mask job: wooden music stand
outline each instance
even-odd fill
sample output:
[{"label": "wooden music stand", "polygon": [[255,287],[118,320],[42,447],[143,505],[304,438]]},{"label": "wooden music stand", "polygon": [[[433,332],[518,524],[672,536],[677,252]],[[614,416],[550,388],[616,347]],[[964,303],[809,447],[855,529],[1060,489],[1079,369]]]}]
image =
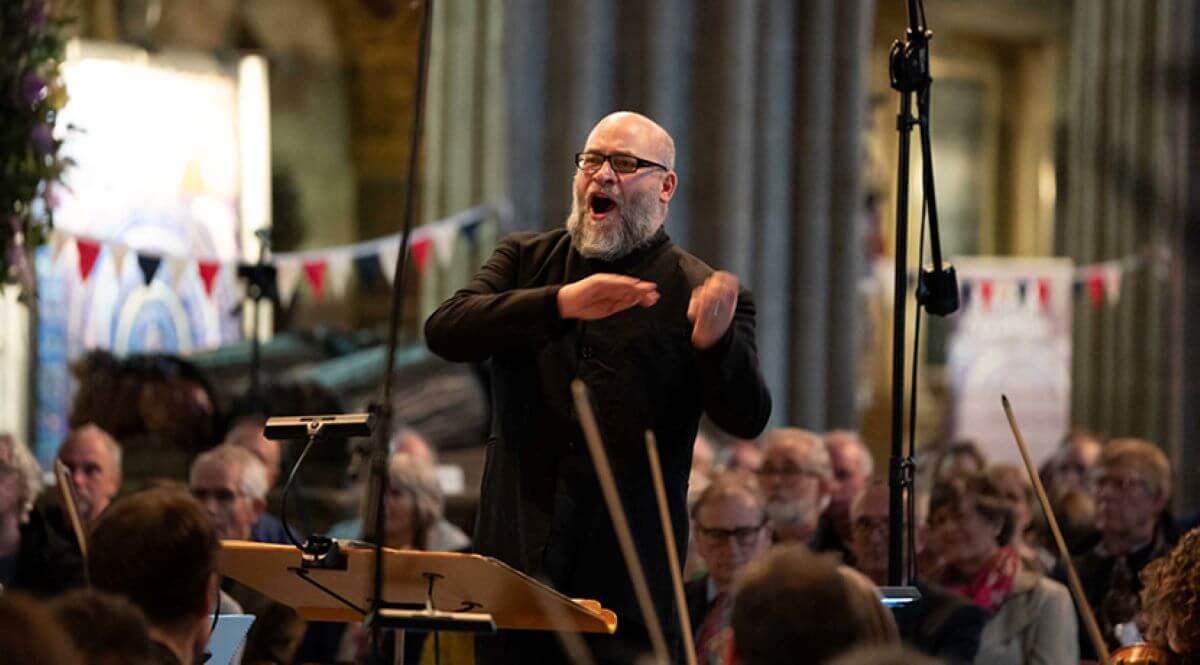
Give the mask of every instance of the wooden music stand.
[{"label": "wooden music stand", "polygon": [[[617,624],[616,614],[592,600],[573,600],[499,561],[483,555],[384,549],[384,597],[387,605],[434,610],[442,620],[438,630],[479,630],[452,627],[458,618],[468,625],[490,618],[499,629],[602,633],[613,634]],[[293,609],[305,620],[361,623],[370,604],[374,549],[364,544],[340,541],[346,565],[342,570],[303,567],[301,553],[293,546],[224,540],[219,559],[219,572]]]}]

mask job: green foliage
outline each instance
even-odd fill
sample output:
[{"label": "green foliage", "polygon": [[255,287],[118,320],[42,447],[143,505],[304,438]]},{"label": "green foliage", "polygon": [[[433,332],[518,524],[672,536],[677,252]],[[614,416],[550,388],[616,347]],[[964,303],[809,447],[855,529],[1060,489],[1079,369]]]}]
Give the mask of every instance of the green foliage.
[{"label": "green foliage", "polygon": [[64,49],[63,30],[66,20],[51,16],[47,0],[3,0],[0,4],[0,239],[4,250],[0,257],[0,276],[4,281],[20,283],[26,296],[32,294],[33,278],[26,251],[45,241],[52,223],[54,189],[72,162],[60,156],[62,137],[55,135],[57,116],[68,99],[60,73]]}]

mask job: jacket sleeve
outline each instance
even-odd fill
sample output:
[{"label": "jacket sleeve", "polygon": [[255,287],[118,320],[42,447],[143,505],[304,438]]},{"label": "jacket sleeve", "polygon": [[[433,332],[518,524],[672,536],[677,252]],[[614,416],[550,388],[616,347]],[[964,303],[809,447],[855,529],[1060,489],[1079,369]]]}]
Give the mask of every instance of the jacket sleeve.
[{"label": "jacket sleeve", "polygon": [[1038,610],[1040,615],[1033,623],[1034,628],[1029,641],[1025,646],[1025,665],[1051,665],[1079,662],[1078,626],[1073,601],[1067,589],[1060,584],[1044,578],[1040,583],[1045,589],[1045,600]]},{"label": "jacket sleeve", "polygon": [[516,349],[553,334],[564,325],[557,304],[558,285],[534,288],[517,288],[520,256],[519,239],[511,237],[504,240],[486,263],[467,285],[438,307],[425,323],[425,338],[431,351],[450,361],[482,361],[497,353]]},{"label": "jacket sleeve", "polygon": [[734,317],[726,334],[710,348],[697,351],[697,359],[704,396],[704,409],[712,421],[728,433],[741,438],[755,438],[765,428],[771,412],[772,404],[770,394],[760,371],[757,355],[755,333],[755,306],[750,292],[744,289],[740,291]]}]

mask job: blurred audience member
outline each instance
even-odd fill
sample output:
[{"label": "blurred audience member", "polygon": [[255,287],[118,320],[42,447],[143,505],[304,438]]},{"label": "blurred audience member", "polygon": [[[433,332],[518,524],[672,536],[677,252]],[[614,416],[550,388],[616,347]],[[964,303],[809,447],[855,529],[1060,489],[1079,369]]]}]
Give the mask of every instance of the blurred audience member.
[{"label": "blurred audience member", "polygon": [[946,550],[943,554],[947,565],[939,582],[981,606],[990,616],[981,636],[980,650],[975,659],[976,665],[1059,665],[1078,662],[1077,624],[1070,595],[1064,586],[1025,567],[1012,543],[1014,511],[1010,501],[984,473],[954,477],[938,482],[933,489],[930,508],[931,529],[944,532],[939,541]]},{"label": "blurred audience member", "polygon": [[989,467],[986,472],[988,476],[1010,502],[1014,510],[1014,523],[1012,543],[1020,555],[1023,564],[1030,569],[1041,574],[1048,574],[1054,567],[1058,559],[1048,550],[1043,548],[1036,540],[1030,541],[1033,535],[1030,531],[1035,512],[1034,507],[1037,503],[1035,491],[1029,481],[1027,472],[1022,468],[1009,464],[996,464]]},{"label": "blurred audience member", "polygon": [[863,644],[875,644],[898,645],[900,641],[897,624],[893,615],[883,604],[882,592],[869,578],[850,566],[839,565],[837,571],[849,587],[851,605],[860,619],[864,628]]},{"label": "blurred audience member", "polygon": [[824,441],[832,463],[833,475],[830,504],[825,513],[822,527],[825,531],[819,538],[821,548],[827,551],[840,551],[846,564],[853,564],[853,552],[849,545],[851,539],[850,516],[850,504],[863,487],[873,472],[873,457],[857,432],[846,430],[835,430],[825,434]]},{"label": "blurred audience member", "polygon": [[49,609],[32,598],[18,593],[5,593],[0,596],[0,661],[17,665],[86,665],[84,661],[72,644],[71,638]]},{"label": "blurred audience member", "polygon": [[[707,488],[712,480],[714,471],[714,460],[715,450],[708,438],[702,431],[698,431],[695,439],[687,491],[687,502],[690,512],[695,503]],[[686,544],[686,551],[683,575],[685,580],[693,579],[704,571],[705,565],[697,549],[695,539]]]},{"label": "blurred audience member", "polygon": [[147,623],[143,611],[124,597],[93,589],[78,589],[55,599],[50,606],[88,665],[148,665],[151,661],[151,642]]},{"label": "blurred audience member", "polygon": [[857,648],[835,659],[829,665],[940,665],[941,661],[932,659],[918,652],[906,647],[893,645],[889,646],[876,646]]},{"label": "blurred audience member", "polygon": [[1141,595],[1141,610],[1138,623],[1147,642],[1167,649],[1183,663],[1200,662],[1200,530],[1193,530],[1186,533],[1168,555],[1151,562],[1141,571],[1140,578],[1144,586]]},{"label": "blurred audience member", "polygon": [[[1082,553],[1072,557],[1090,606],[1095,610],[1101,630],[1111,647],[1119,646],[1118,631],[1128,631],[1140,608],[1138,596],[1142,586],[1138,576],[1148,563],[1169,553],[1174,541],[1174,525],[1166,511],[1171,493],[1171,471],[1169,462],[1162,450],[1148,441],[1127,438],[1113,440],[1106,444],[1092,469],[1092,485],[1096,499],[1095,527],[1098,533]],[[1097,658],[1087,638],[1079,642],[1084,659]],[[1065,579],[1065,571],[1060,569],[1058,579]]]},{"label": "blurred audience member", "polygon": [[764,501],[751,475],[727,472],[717,476],[691,508],[694,548],[708,570],[703,576],[685,584],[685,594],[699,661],[707,665],[722,665],[728,662],[733,583],[737,574],[745,565],[759,556],[770,546],[771,540]]},{"label": "blurred audience member", "polygon": [[938,454],[933,466],[935,482],[957,475],[970,474],[981,472],[986,468],[987,462],[985,457],[978,447],[976,443],[970,440],[960,440],[950,444]]},{"label": "blurred audience member", "polygon": [[[204,508],[220,539],[250,540],[253,525],[265,509],[266,503],[267,474],[259,458],[245,448],[228,443],[200,454],[191,465],[189,490]],[[246,638],[245,659],[248,663],[262,661],[290,663],[303,635],[304,624],[293,610],[240,583],[226,579],[221,587],[246,611],[258,617]],[[305,535],[297,535],[297,540],[303,540]]]},{"label": "blurred audience member", "polygon": [[[979,649],[981,633],[987,618],[982,609],[946,589],[919,578],[911,581],[921,595],[920,599],[898,608],[894,611],[902,640],[926,653],[942,659],[950,665],[964,665],[972,663]],[[878,585],[886,585],[888,576],[889,489],[883,480],[873,480],[865,486],[852,505],[851,513],[853,534],[852,543],[856,558],[856,567]],[[918,502],[914,521],[915,548],[919,558],[924,549],[927,529],[923,504]]]},{"label": "blurred audience member", "polygon": [[264,467],[257,457],[245,448],[229,444],[224,444],[201,454],[192,463],[190,472],[189,489],[206,511],[216,528],[220,539],[250,540],[252,527],[266,507],[267,475]]},{"label": "blurred audience member", "polygon": [[250,539],[257,542],[285,544],[290,543],[283,523],[267,509],[266,496],[279,482],[281,469],[282,443],[267,438],[264,434],[265,419],[259,416],[248,416],[239,420],[226,436],[224,443],[246,449],[259,459],[264,469],[266,489],[263,506],[251,528]]},{"label": "blurred audience member", "polygon": [[[428,529],[427,540],[419,549],[435,551],[464,551],[470,544],[470,539],[465,532],[444,518],[444,498],[436,476],[436,458],[430,446],[416,430],[403,426],[392,439],[389,445],[393,461],[397,453],[406,455],[405,467],[420,465],[422,476],[432,479],[432,493],[436,493],[437,518]],[[360,448],[354,451],[347,477],[351,485],[351,490],[359,496],[358,516],[335,524],[328,531],[329,536],[341,539],[361,539],[364,533],[362,516],[366,507],[360,503],[366,498],[367,481],[369,462],[369,450]],[[389,460],[389,473],[392,464]]]},{"label": "blurred audience member", "polygon": [[810,665],[822,665],[851,648],[879,641],[876,617],[863,615],[862,588],[841,572],[833,557],[815,554],[802,545],[776,547],[746,566],[735,587],[731,621],[735,656],[745,665],[789,665],[800,662]]},{"label": "blurred audience member", "polygon": [[784,543],[803,543],[819,551],[821,543],[816,542],[822,515],[829,505],[833,475],[830,457],[821,438],[812,432],[796,428],[777,428],[767,433],[765,439],[764,461],[758,472],[760,485],[766,495],[768,512],[775,542]]},{"label": "blurred audience member", "polygon": [[41,596],[52,595],[81,584],[83,580],[83,562],[75,537],[61,508],[57,505],[39,509],[34,503],[41,492],[41,470],[35,458],[25,445],[9,435],[0,435],[0,588],[16,589]]},{"label": "blurred audience member", "polygon": [[1065,436],[1051,458],[1048,465],[1049,477],[1042,477],[1050,498],[1054,499],[1069,491],[1091,491],[1089,473],[1099,457],[1103,446],[1100,438],[1093,433],[1081,428],[1074,428]]},{"label": "blurred audience member", "polygon": [[88,563],[92,584],[97,589],[124,596],[141,608],[149,624],[153,663],[187,665],[202,662],[202,653],[207,642],[212,615],[218,600],[216,563],[219,546],[217,531],[198,502],[183,492],[154,489],[135,493],[113,504],[97,522],[92,532]]},{"label": "blurred audience member", "polygon": [[724,467],[725,471],[734,472],[757,473],[763,462],[763,451],[756,440],[736,439],[727,447],[727,457]]},{"label": "blurred audience member", "polygon": [[22,543],[22,531],[29,522],[34,503],[41,490],[41,471],[36,461],[26,446],[10,435],[4,433],[0,438],[0,588],[9,585],[15,574]]},{"label": "blurred audience member", "polygon": [[101,428],[93,424],[86,424],[70,431],[59,449],[58,456],[68,470],[81,520],[86,528],[90,528],[119,492],[122,482],[122,449],[116,440]]}]

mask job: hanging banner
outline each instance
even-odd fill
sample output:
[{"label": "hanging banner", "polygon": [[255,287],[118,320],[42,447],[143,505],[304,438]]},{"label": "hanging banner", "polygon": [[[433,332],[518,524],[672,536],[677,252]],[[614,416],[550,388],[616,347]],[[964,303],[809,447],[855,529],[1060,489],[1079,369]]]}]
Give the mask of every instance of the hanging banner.
[{"label": "hanging banner", "polygon": [[[1040,462],[1052,452],[1070,424],[1071,300],[1073,265],[1069,259],[1043,258],[967,258],[955,258],[960,282],[979,284],[980,297],[949,318],[952,325],[947,352],[947,372],[950,384],[948,413],[951,440],[970,439],[977,443],[990,461],[1021,463],[1000,403],[1001,394],[1008,396],[1018,416],[1035,462]],[[1038,298],[1017,298],[1017,285],[1022,282],[1038,284]],[[1000,285],[1013,285],[1014,293],[1004,295]],[[985,285],[990,293],[994,284],[998,292],[984,297]]]}]

